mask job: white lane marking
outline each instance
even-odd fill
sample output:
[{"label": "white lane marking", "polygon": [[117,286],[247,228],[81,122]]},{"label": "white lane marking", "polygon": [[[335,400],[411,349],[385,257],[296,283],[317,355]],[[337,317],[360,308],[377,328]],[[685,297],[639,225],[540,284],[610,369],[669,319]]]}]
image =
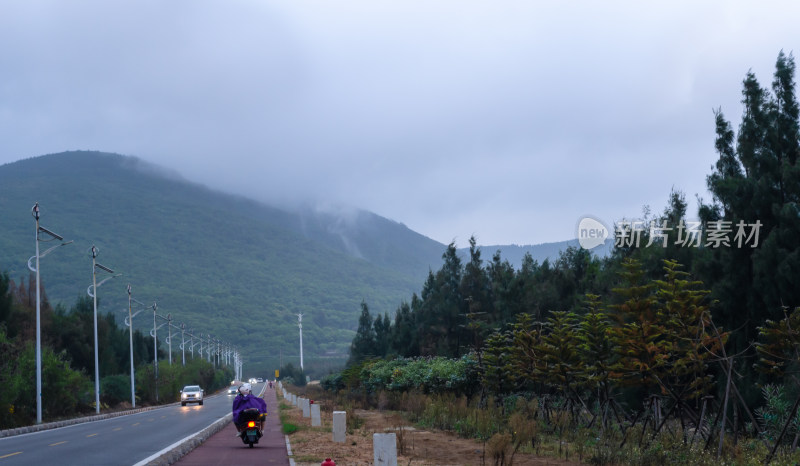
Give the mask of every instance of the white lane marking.
[{"label": "white lane marking", "polygon": [[[132,466],[142,466],[146,464],[180,445],[180,444],[193,438],[200,434],[200,433],[208,427],[206,427],[197,432],[182,439],[168,446],[160,451],[141,461]],[[217,420],[208,425],[212,425],[220,421],[230,414],[226,414]]]}]

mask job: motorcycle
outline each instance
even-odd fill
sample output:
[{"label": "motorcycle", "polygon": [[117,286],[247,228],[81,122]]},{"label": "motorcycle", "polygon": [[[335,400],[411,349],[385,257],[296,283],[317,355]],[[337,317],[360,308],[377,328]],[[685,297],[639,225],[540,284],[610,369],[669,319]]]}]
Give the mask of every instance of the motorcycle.
[{"label": "motorcycle", "polygon": [[249,448],[253,448],[253,445],[258,443],[259,440],[263,435],[264,420],[266,416],[266,413],[260,413],[256,408],[252,408],[244,410],[240,413],[239,418],[242,424],[236,427],[244,444],[249,444]]}]

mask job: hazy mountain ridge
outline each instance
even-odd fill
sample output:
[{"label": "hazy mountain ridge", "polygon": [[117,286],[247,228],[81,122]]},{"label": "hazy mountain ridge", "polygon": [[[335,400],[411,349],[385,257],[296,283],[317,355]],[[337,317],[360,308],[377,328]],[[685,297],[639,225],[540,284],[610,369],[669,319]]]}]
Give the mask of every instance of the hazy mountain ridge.
[{"label": "hazy mountain ridge", "polygon": [[[314,238],[325,235],[313,229],[304,236],[296,233],[301,222],[297,215],[237,196],[227,195],[171,176],[166,177],[136,159],[112,154],[89,152],[71,152],[28,159],[0,167],[0,270],[7,270],[15,281],[28,276],[26,261],[34,252],[34,223],[29,210],[38,199],[42,210],[42,225],[76,242],[42,259],[41,273],[50,299],[70,306],[91,282],[91,263],[86,250],[94,243],[100,248],[98,262],[125,274],[98,289],[103,312],[127,308],[126,283],[132,283],[135,298],[148,303],[158,299],[160,313],[171,313],[177,320],[230,341],[238,340],[249,346],[267,339],[277,352],[278,347],[288,347],[287,354],[296,354],[296,313],[304,313],[307,358],[324,351],[345,352],[357,322],[360,300],[367,300],[376,310],[387,311],[418,288],[422,278],[345,254],[328,242]],[[421,277],[427,266],[416,265]],[[147,319],[135,322],[145,328]]]},{"label": "hazy mountain ridge", "polygon": [[[538,261],[540,265],[547,259],[552,266],[558,258],[560,253],[570,247],[579,248],[580,246],[577,239],[550,243],[544,243],[533,245],[497,245],[481,246],[482,259],[486,260],[490,260],[495,253],[499,251],[503,260],[507,260],[515,269],[519,269],[525,254],[530,254],[533,260]],[[607,257],[613,249],[614,239],[607,239],[604,244],[590,250],[596,255],[600,257]],[[469,248],[465,248],[458,251],[468,258]]]},{"label": "hazy mountain ridge", "polygon": [[[179,174],[133,157],[97,152],[76,151],[36,157],[0,166],[0,271],[8,271],[14,280],[28,277],[26,261],[34,252],[34,223],[29,211],[36,200],[42,205],[42,225],[76,242],[41,260],[42,277],[50,300],[70,306],[91,282],[91,263],[87,249],[95,243],[101,251],[97,261],[124,274],[97,290],[103,313],[127,309],[126,283],[132,283],[134,297],[148,304],[158,300],[160,314],[171,314],[179,322],[251,349],[265,345],[274,355],[282,347],[286,356],[297,354],[297,313],[303,313],[307,364],[317,353],[346,352],[357,323],[360,301],[365,299],[374,313],[393,312],[401,302],[420,290],[428,270],[438,270],[446,246],[411,230],[404,225],[366,211],[304,208],[296,212],[276,208],[244,197],[222,193],[183,179]],[[485,261],[498,249],[515,265],[526,249],[538,259],[540,249],[550,255],[561,243],[528,247],[483,246]],[[135,319],[136,328],[148,329],[153,323],[146,316]]]}]

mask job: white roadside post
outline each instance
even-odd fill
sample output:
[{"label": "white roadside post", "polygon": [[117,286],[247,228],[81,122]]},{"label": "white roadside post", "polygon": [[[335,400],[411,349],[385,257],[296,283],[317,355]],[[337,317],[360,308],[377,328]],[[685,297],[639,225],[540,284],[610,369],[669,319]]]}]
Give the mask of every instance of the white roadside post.
[{"label": "white roadside post", "polygon": [[321,427],[321,420],[320,405],[316,403],[310,405],[311,423],[312,426],[317,427]]},{"label": "white roadside post", "polygon": [[373,433],[373,447],[374,459],[373,464],[376,466],[397,466],[397,458],[396,437],[396,433]]},{"label": "white roadside post", "polygon": [[346,411],[333,411],[333,426],[332,430],[333,436],[333,442],[342,443],[346,442]]}]

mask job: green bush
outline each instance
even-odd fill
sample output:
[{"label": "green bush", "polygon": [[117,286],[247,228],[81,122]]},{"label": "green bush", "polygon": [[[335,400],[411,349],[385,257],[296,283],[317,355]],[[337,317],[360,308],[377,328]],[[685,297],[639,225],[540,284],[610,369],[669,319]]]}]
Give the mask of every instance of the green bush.
[{"label": "green bush", "polygon": [[348,387],[352,389],[363,389],[366,394],[375,394],[384,390],[397,392],[418,391],[425,393],[447,393],[472,395],[479,390],[477,360],[471,355],[466,355],[458,359],[451,359],[443,357],[401,358],[383,360],[381,359],[364,361],[337,374],[333,374],[323,379],[322,385],[326,390],[337,391]]},{"label": "green bush", "polygon": [[110,406],[115,405],[123,401],[130,401],[130,376],[126,375],[110,375],[102,378],[100,382],[100,390],[101,402]]},{"label": "green bush", "polygon": [[[88,408],[87,403],[95,399],[89,396],[93,391],[93,385],[86,375],[72,369],[63,352],[57,354],[47,346],[43,346],[41,354],[42,360],[42,414],[43,418],[51,419],[73,415]],[[35,353],[35,345],[31,342],[26,345],[19,357],[17,375],[11,379],[10,386],[3,388],[18,395],[13,403],[13,409],[17,416],[17,422],[25,424],[32,422],[36,415],[36,388],[32,383],[36,372]]]},{"label": "green bush", "polygon": [[334,392],[334,393],[345,388],[345,384],[344,379],[341,373],[334,373],[328,375],[324,377],[320,380],[320,386],[327,391]]}]

